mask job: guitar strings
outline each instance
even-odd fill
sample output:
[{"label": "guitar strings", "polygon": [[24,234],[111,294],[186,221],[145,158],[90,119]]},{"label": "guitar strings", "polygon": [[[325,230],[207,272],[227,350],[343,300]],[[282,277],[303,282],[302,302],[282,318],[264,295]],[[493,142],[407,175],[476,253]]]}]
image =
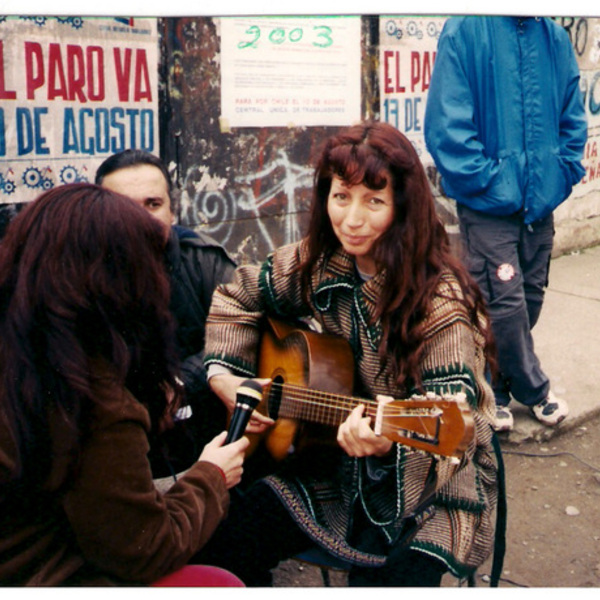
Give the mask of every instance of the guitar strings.
[{"label": "guitar strings", "polygon": [[[290,384],[280,384],[274,382],[274,387],[281,392],[281,402],[278,414],[283,417],[309,421],[314,420],[324,425],[338,426],[341,422],[341,413],[347,413],[359,403],[341,395],[329,394]],[[422,412],[431,410],[427,408],[410,409],[405,410],[399,409],[395,410],[388,406],[386,412],[386,418],[403,417],[417,418],[418,428],[413,423],[413,427],[392,427],[396,438],[407,441],[418,432],[419,436],[426,436],[428,443],[436,443],[437,424],[440,416]],[[334,396],[339,400],[336,406],[322,400],[326,399],[332,399]],[[365,403],[376,409],[378,401],[367,400]],[[376,417],[375,413],[366,406],[367,416]],[[421,437],[421,441],[426,442],[425,438]]]},{"label": "guitar strings", "polygon": [[[378,400],[373,400],[358,398],[351,398],[338,394],[316,391],[309,388],[287,383],[282,384],[277,382],[272,382],[270,387],[281,391],[282,399],[296,400],[303,405],[316,407],[320,407],[331,410],[350,411],[359,404],[365,404],[366,412],[372,416],[376,414],[379,404]],[[438,418],[440,414],[431,414],[431,411],[436,411],[435,407],[402,407],[397,403],[392,406],[387,406],[386,413],[391,416],[408,416],[432,418]],[[335,403],[327,402],[323,400],[331,400]],[[425,402],[428,400],[422,401],[416,400],[413,402]]]}]

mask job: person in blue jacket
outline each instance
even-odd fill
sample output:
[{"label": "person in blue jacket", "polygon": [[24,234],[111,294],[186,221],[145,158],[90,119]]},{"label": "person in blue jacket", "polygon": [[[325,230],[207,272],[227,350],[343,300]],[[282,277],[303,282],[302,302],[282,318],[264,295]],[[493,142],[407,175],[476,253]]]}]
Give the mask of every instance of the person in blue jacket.
[{"label": "person in blue jacket", "polygon": [[497,345],[500,374],[494,384],[497,404],[495,430],[511,430],[514,420],[508,405],[513,399],[529,407],[533,415],[543,424],[554,427],[568,415],[568,403],[552,394],[549,380],[536,356],[531,332],[540,314],[547,284],[554,234],[553,210],[566,199],[585,173],[581,161],[587,137],[587,124],[579,82],[581,75],[566,31],[549,18],[498,16],[450,17],[440,36],[425,113],[425,142],[441,176],[445,194],[456,201],[460,228],[469,266],[487,301]]}]

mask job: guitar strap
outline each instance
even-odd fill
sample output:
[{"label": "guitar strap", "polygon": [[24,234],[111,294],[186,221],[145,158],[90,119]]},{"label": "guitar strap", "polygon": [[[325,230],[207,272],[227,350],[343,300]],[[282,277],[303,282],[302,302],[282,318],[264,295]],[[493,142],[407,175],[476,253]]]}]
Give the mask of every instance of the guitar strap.
[{"label": "guitar strap", "polygon": [[[504,463],[499,441],[494,431],[492,438],[492,444],[496,458],[498,471],[498,497],[496,513],[496,523],[494,541],[494,551],[490,579],[490,587],[498,587],[498,585],[504,562],[506,543],[505,537],[507,520],[507,508]],[[432,460],[421,499],[418,505],[406,519],[401,530],[394,543],[394,549],[402,549],[410,543],[424,522],[435,514],[435,507],[432,503],[434,496],[436,479],[435,460]],[[474,578],[472,575],[469,579],[469,587],[475,587]]]},{"label": "guitar strap", "polygon": [[500,444],[495,432],[493,432],[492,438],[492,442],[496,457],[498,470],[498,493],[494,553],[490,581],[490,587],[498,587],[498,584],[503,566],[506,544],[505,536],[507,521],[507,505],[505,483],[505,479],[504,464]]}]

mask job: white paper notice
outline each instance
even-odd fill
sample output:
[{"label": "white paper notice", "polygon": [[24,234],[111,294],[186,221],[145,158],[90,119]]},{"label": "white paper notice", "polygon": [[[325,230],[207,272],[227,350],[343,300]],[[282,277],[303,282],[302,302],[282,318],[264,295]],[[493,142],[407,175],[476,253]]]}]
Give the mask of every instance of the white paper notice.
[{"label": "white paper notice", "polygon": [[221,17],[221,74],[221,115],[222,127],[332,126],[346,126],[359,121],[361,116],[361,22],[358,16],[338,16],[330,17]]}]

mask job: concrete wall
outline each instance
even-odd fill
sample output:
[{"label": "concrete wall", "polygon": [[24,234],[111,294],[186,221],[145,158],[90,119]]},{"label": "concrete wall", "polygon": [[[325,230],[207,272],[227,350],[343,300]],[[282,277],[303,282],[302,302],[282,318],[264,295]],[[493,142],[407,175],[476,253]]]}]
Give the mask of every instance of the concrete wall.
[{"label": "concrete wall", "polygon": [[570,198],[555,211],[556,230],[555,247],[555,256],[600,244],[600,162],[598,156],[600,137],[600,18],[577,18],[563,17],[556,20],[566,28],[572,42],[581,72],[581,84],[588,123],[588,136],[583,163],[586,169],[586,174],[582,180],[575,188]]},{"label": "concrete wall", "polygon": [[[381,103],[380,118],[394,124],[409,137],[417,149],[431,181],[442,217],[451,233],[457,232],[455,204],[445,196],[435,164],[426,149],[423,137],[424,112],[427,96],[429,70],[446,17],[422,17],[386,16],[380,18],[380,97]],[[554,251],[556,256],[600,243],[600,170],[598,158],[598,148],[600,129],[600,49],[600,19],[580,17],[556,17],[555,19],[569,34],[580,69],[581,83],[589,129],[584,161],[586,175],[574,189],[570,197],[555,212],[556,233]]]}]

